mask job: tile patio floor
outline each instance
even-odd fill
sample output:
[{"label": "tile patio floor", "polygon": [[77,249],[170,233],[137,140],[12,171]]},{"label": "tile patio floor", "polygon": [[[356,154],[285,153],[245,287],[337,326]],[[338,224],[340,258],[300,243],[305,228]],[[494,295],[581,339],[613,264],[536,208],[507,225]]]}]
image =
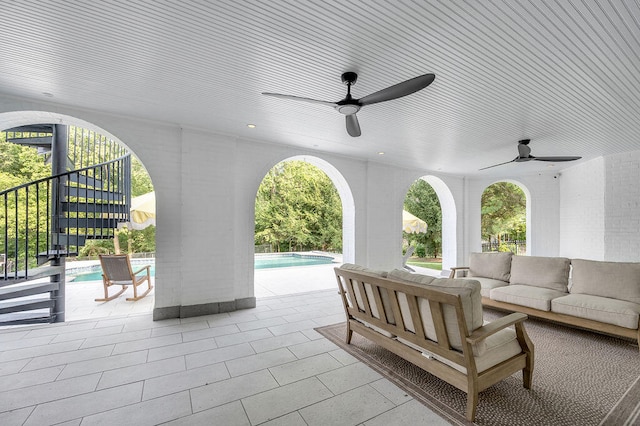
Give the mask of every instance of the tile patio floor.
[{"label": "tile patio floor", "polygon": [[133,303],[121,299],[105,303],[92,302],[101,290],[100,282],[67,285],[67,323],[0,329],[0,425],[156,425],[377,425],[448,424],[397,387],[314,331],[315,327],[344,321],[344,313],[335,286],[332,265],[292,268],[283,276],[283,270],[264,270],[256,273],[257,308],[215,315],[153,322],[151,318],[153,297]]}]

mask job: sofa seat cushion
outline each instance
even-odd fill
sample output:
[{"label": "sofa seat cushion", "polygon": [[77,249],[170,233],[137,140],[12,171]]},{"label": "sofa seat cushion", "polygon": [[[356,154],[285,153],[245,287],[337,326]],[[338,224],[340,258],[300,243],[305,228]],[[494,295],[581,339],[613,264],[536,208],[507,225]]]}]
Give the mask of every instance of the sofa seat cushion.
[{"label": "sofa seat cushion", "polygon": [[508,282],[510,278],[510,273],[512,254],[513,253],[493,252],[491,253],[471,253],[469,263],[469,277],[481,277],[490,278],[503,281]]},{"label": "sofa seat cushion", "polygon": [[640,303],[640,263],[611,262],[597,261],[578,259],[572,259],[572,286],[570,290],[571,294],[584,294],[604,297],[637,303]]},{"label": "sofa seat cushion", "polygon": [[[522,350],[516,336],[514,328],[506,328],[490,336],[477,344],[472,346],[477,371],[480,373],[522,352]],[[398,337],[398,341],[421,352],[425,357],[439,361],[465,374],[466,374],[466,368],[447,359],[438,356],[403,339]]]},{"label": "sofa seat cushion", "polygon": [[522,285],[508,285],[510,286],[491,289],[490,297],[492,300],[514,304],[528,307],[544,311],[551,311],[551,302],[553,299],[567,295],[568,293],[546,288]]},{"label": "sofa seat cushion", "polygon": [[582,294],[571,294],[566,296],[555,299],[551,302],[552,312],[559,313],[615,325],[631,329],[638,329],[640,317],[640,304],[631,302],[597,296]]},{"label": "sofa seat cushion", "polygon": [[481,285],[481,297],[490,298],[490,291],[494,288],[502,287],[510,285],[509,283],[504,281],[490,278],[478,277],[462,277],[461,279],[477,280]]},{"label": "sofa seat cushion", "polygon": [[[339,268],[346,270],[361,272],[380,277],[387,277],[387,272],[383,271],[370,269],[356,264],[345,263]],[[387,323],[395,324],[395,318],[392,309],[389,296],[386,290],[381,289],[380,294],[386,316]],[[369,284],[365,283],[365,291],[370,302],[374,300],[373,287]],[[364,311],[364,301],[359,292],[355,290],[355,296],[358,308]],[[371,313],[376,318],[381,319],[378,307],[374,304],[370,304]],[[361,283],[357,283],[356,287],[360,288]],[[353,303],[350,299],[349,301],[353,307]],[[370,326],[370,324],[366,324],[365,325]]]},{"label": "sofa seat cushion", "polygon": [[511,269],[510,284],[524,285],[547,288],[567,293],[570,268],[570,259],[561,257],[518,256],[517,256],[512,256]]}]

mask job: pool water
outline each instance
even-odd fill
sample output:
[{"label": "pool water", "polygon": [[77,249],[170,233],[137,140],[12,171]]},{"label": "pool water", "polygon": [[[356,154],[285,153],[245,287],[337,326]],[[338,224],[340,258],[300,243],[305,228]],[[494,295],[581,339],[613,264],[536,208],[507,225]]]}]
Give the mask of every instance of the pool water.
[{"label": "pool water", "polygon": [[[291,253],[283,254],[256,254],[254,262],[254,268],[259,269],[278,268],[300,266],[309,266],[314,265],[329,264],[333,263],[333,258],[328,256],[314,255],[303,255]],[[77,272],[77,276],[71,281],[78,282],[102,280],[102,271],[100,265],[94,265],[93,267],[87,268],[81,272]],[[148,264],[151,266],[150,271],[151,275],[155,277],[155,265],[153,260],[143,263],[131,264],[134,271]],[[67,275],[72,275],[75,273],[68,270]]]},{"label": "pool water", "polygon": [[[85,272],[79,274],[71,281],[76,282],[93,281],[98,280],[102,280],[102,270],[100,265],[95,265],[89,269]],[[151,276],[155,276],[155,264],[150,262],[143,264],[132,264],[133,271],[136,271],[146,265],[150,265],[150,272]],[[138,276],[142,276],[145,272],[141,272]]]},{"label": "pool water", "polygon": [[255,256],[254,265],[254,269],[280,268],[284,267],[305,266],[327,264],[333,263],[333,258],[328,256],[314,255],[303,255],[291,253],[287,253],[285,254],[260,254]]}]

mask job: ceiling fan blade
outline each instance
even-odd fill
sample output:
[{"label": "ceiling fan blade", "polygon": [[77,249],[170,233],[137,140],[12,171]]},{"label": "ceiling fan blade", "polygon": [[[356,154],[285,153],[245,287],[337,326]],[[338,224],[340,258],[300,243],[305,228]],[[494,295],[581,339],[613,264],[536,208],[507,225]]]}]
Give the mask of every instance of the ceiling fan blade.
[{"label": "ceiling fan blade", "polygon": [[495,167],[503,165],[514,162],[518,159],[516,157],[516,159],[509,161],[501,163],[486,167],[479,169],[479,171],[484,170]]},{"label": "ceiling fan blade", "polygon": [[425,74],[402,82],[359,99],[359,104],[363,106],[399,98],[413,93],[423,89],[433,82],[435,78],[435,74]]},{"label": "ceiling fan blade", "polygon": [[349,135],[353,137],[358,137],[361,135],[361,131],[359,123],[356,115],[355,113],[353,114],[347,115],[345,116],[346,122],[346,128]]},{"label": "ceiling fan blade", "polygon": [[537,161],[556,162],[564,162],[577,160],[583,158],[579,156],[554,156],[552,157],[534,157],[533,159]]},{"label": "ceiling fan blade", "polygon": [[285,99],[295,100],[299,101],[303,101],[313,103],[323,104],[328,106],[335,107],[336,103],[332,102],[319,100],[303,97],[274,93],[266,92],[262,92],[263,95]]}]

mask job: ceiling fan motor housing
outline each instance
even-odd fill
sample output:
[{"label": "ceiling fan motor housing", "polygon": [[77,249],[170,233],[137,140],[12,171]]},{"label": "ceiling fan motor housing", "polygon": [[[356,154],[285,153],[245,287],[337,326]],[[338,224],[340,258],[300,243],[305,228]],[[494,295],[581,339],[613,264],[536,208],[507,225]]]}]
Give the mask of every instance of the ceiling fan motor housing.
[{"label": "ceiling fan motor housing", "polygon": [[346,72],[342,74],[341,78],[343,83],[347,85],[354,85],[356,82],[358,77],[357,73],[353,72]]}]

